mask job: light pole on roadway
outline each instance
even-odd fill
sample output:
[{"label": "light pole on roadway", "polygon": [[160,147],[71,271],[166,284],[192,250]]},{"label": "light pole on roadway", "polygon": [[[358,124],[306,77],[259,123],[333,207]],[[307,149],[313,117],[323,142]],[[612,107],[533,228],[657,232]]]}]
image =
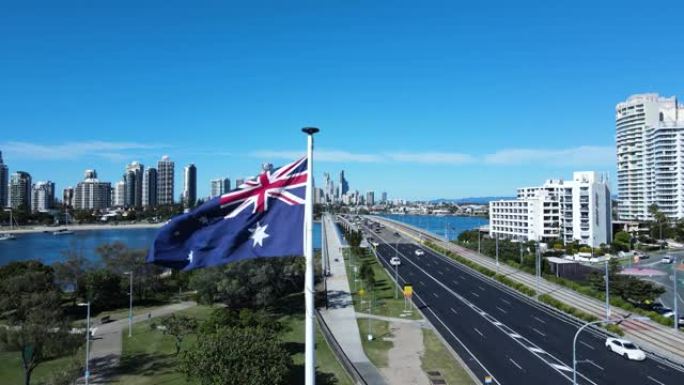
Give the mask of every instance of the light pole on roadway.
[{"label": "light pole on roadway", "polygon": [[89,385],[89,379],[90,375],[89,368],[89,350],[91,337],[90,332],[90,302],[85,303],[79,303],[78,306],[87,306],[87,313],[86,336],[86,341],[85,364],[85,373],[84,375],[85,385]]},{"label": "light pole on roadway", "polygon": [[[609,320],[601,320],[589,322],[580,327],[575,334],[573,341],[573,351],[572,355],[573,359],[573,385],[577,385],[577,381],[576,377],[577,373],[576,365],[577,367],[576,350],[576,345],[578,337],[581,331],[590,326],[603,323],[610,324],[618,324],[626,320],[626,316],[625,318]],[[635,317],[634,320],[644,320],[649,319],[646,317]]]},{"label": "light pole on roadway", "polygon": [[132,312],[133,298],[133,272],[131,271],[129,272],[124,272],[124,275],[128,275],[129,277],[129,305],[128,326],[128,336],[132,338],[132,320],[133,316]]}]

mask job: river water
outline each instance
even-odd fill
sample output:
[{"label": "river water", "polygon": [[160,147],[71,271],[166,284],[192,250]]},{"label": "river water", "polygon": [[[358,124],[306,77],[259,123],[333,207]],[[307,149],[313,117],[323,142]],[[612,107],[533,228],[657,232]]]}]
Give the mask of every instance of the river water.
[{"label": "river water", "polygon": [[[13,261],[26,260],[38,260],[46,264],[50,264],[64,259],[64,254],[74,250],[79,251],[90,260],[98,262],[99,258],[95,251],[98,246],[105,243],[122,242],[130,248],[148,248],[156,236],[158,229],[154,228],[133,228],[111,229],[74,231],[74,234],[56,236],[51,233],[33,233],[17,234],[17,240],[0,241],[0,267]],[[320,223],[315,223],[314,230],[314,248],[320,248],[321,237],[320,232]]]},{"label": "river water", "polygon": [[487,218],[466,216],[440,216],[418,215],[383,215],[386,217],[424,229],[442,237],[446,236],[451,240],[456,239],[460,233],[464,231],[474,229],[489,223]]},{"label": "river water", "polygon": [[[37,233],[17,234],[17,239],[12,241],[0,241],[0,266],[13,261],[35,259],[47,264],[51,264],[64,259],[64,254],[74,250],[79,251],[90,260],[95,261],[99,259],[95,251],[98,246],[105,243],[123,242],[130,248],[148,248],[154,239],[158,230],[154,228],[143,229],[142,228],[90,230],[76,231],[70,235],[56,236],[50,233]],[[463,231],[489,223],[486,218],[474,217],[444,216],[445,217],[405,215],[387,215],[387,217],[420,227],[439,235],[444,236],[446,228],[450,239],[454,239]],[[321,239],[320,230],[320,223],[315,223],[314,230],[314,248],[320,248]]]}]

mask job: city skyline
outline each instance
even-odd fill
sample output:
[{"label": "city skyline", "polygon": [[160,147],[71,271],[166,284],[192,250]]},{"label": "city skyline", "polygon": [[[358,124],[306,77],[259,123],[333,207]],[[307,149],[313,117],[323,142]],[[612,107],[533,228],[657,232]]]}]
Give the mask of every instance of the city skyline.
[{"label": "city skyline", "polygon": [[[299,129],[310,124],[322,128],[316,139],[316,179],[326,171],[345,168],[360,191],[389,190],[392,196],[411,200],[506,195],[517,186],[583,169],[609,173],[615,189],[615,105],[635,93],[656,92],[663,96],[684,95],[684,88],[676,82],[683,53],[675,49],[668,61],[643,60],[642,52],[616,48],[613,43],[630,35],[630,44],[648,47],[649,52],[671,52],[670,42],[683,38],[677,17],[684,9],[678,2],[639,16],[639,33],[634,35],[634,16],[629,9],[608,3],[538,4],[530,8],[507,3],[492,8],[474,4],[435,4],[418,9],[402,4],[380,2],[361,6],[335,4],[283,7],[238,4],[207,8],[169,4],[164,7],[139,8],[134,16],[119,7],[86,8],[47,3],[41,10],[18,4],[0,14],[1,31],[15,39],[0,42],[0,47],[10,60],[0,61],[0,70],[8,74],[0,91],[0,127],[4,128],[0,148],[11,171],[28,170],[35,180],[54,180],[59,189],[76,184],[84,168],[97,168],[102,180],[118,181],[122,166],[136,160],[151,167],[166,153],[179,165],[197,164],[198,196],[209,196],[209,180],[223,176],[235,180],[256,174],[262,161],[280,165],[304,154],[305,140]],[[182,173],[175,172],[176,197],[182,185]],[[421,177],[440,182],[439,190],[429,183],[416,183]],[[573,20],[584,20],[580,29]]]}]

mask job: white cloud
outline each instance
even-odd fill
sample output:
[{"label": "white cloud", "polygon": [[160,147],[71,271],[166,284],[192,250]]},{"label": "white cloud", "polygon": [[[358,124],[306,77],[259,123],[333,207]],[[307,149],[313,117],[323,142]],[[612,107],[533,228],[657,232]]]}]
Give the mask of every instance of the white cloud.
[{"label": "white cloud", "polygon": [[[373,154],[353,153],[344,151],[328,150],[317,150],[315,153],[315,158],[317,161],[328,162],[358,162],[363,163],[380,162],[384,161],[383,157],[379,155]],[[255,151],[249,155],[263,160],[280,159],[285,159],[294,160],[306,155],[304,152],[292,151]]]},{"label": "white cloud", "polygon": [[[396,163],[446,165],[461,165],[477,163],[506,166],[533,165],[565,166],[569,167],[600,166],[610,167],[614,162],[615,158],[614,146],[580,146],[579,147],[560,149],[528,149],[518,148],[500,150],[490,154],[478,155],[454,152],[380,152],[375,154],[330,150],[316,150],[315,155],[317,161],[347,163],[353,162],[362,163]],[[304,152],[292,151],[256,151],[249,155],[264,160],[278,159],[293,160],[302,156]]]},{"label": "white cloud", "polygon": [[387,156],[390,160],[395,161],[408,163],[429,164],[441,164],[457,165],[475,162],[476,158],[469,154],[457,153],[436,152],[414,153],[388,153]]},{"label": "white cloud", "polygon": [[131,142],[82,141],[80,142],[68,142],[61,144],[39,144],[27,142],[10,141],[0,143],[0,149],[5,154],[14,158],[26,158],[48,160],[76,159],[88,156],[95,156],[112,160],[120,160],[130,157],[130,151],[168,147],[163,145]]},{"label": "white cloud", "polygon": [[496,165],[518,165],[533,164],[561,166],[591,166],[602,165],[609,166],[615,163],[615,148],[611,146],[579,146],[579,147],[560,149],[507,149],[488,154],[483,157],[484,163]]}]

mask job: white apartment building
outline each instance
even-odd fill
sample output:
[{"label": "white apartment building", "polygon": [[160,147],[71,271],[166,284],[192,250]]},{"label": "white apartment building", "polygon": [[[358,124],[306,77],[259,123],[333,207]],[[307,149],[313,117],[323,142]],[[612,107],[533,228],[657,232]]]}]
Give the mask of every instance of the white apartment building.
[{"label": "white apartment building", "polygon": [[157,192],[158,196],[157,201],[158,205],[172,205],[174,202],[174,173],[175,163],[165,154],[158,163],[157,168],[158,177],[157,188]]},{"label": "white apartment building", "polygon": [[47,212],[54,207],[54,195],[55,186],[54,182],[48,181],[41,181],[36,183],[32,186],[32,190],[31,207],[33,212]]},{"label": "white apartment building", "polygon": [[493,237],[525,241],[530,240],[548,242],[559,240],[566,244],[575,241],[596,247],[603,243],[608,245],[612,240],[611,202],[609,185],[607,179],[596,172],[574,172],[572,181],[556,180],[547,180],[542,186],[519,188],[517,194],[517,199],[493,201],[489,205],[490,232]]},{"label": "white apartment building", "polygon": [[102,210],[110,207],[111,201],[111,182],[100,182],[97,178],[97,174],[95,170],[86,170],[84,176],[84,180],[78,183],[74,191],[74,208],[78,210]]},{"label": "white apartment building", "polygon": [[124,207],[125,203],[125,181],[118,181],[112,189],[112,207],[116,207],[119,208]]},{"label": "white apartment building", "polygon": [[211,188],[210,193],[210,197],[212,198],[220,196],[230,191],[231,186],[230,182],[230,178],[218,178],[210,180],[210,186]]},{"label": "white apartment building", "polygon": [[684,189],[681,182],[684,177],[684,106],[679,104],[676,97],[662,97],[657,94],[639,94],[630,96],[625,102],[618,103],[616,107],[616,140],[618,183],[618,218],[625,220],[649,220],[648,206],[654,204],[669,217],[675,219],[684,218]]}]

